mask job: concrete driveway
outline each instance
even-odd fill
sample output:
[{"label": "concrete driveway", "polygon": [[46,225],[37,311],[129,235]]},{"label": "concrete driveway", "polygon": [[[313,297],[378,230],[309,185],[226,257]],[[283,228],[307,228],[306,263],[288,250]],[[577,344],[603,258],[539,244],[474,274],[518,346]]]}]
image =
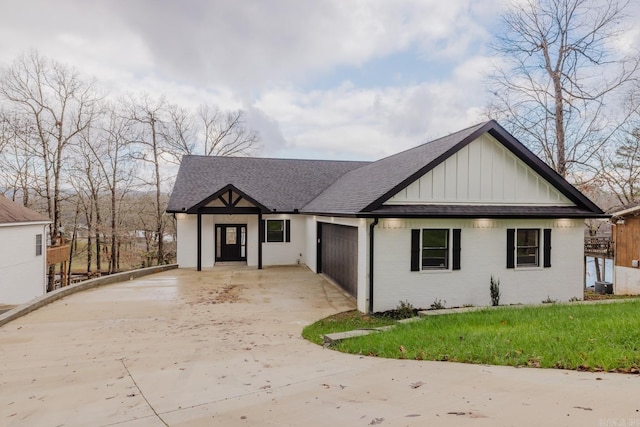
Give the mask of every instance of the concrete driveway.
[{"label": "concrete driveway", "polygon": [[331,285],[302,266],[260,270],[231,268],[200,272],[174,270],[123,283],[83,292],[67,297],[0,328],[0,425],[7,426],[325,426],[424,426],[428,425],[521,426],[623,426],[640,425],[640,376],[379,359],[337,353],[306,342],[299,336],[303,326],[329,314],[353,308],[353,303]]}]

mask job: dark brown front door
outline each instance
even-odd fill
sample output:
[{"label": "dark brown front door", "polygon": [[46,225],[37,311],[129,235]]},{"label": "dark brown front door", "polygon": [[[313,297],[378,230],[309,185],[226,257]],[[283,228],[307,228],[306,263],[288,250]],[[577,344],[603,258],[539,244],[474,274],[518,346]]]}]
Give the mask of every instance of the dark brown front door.
[{"label": "dark brown front door", "polygon": [[216,252],[215,261],[246,261],[246,225],[242,224],[226,225],[216,225]]}]

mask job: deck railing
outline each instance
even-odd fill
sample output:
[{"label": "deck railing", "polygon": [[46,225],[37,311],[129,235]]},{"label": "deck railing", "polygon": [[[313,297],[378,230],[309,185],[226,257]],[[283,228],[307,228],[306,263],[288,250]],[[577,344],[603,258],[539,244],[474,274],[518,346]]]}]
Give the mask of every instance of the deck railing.
[{"label": "deck railing", "polygon": [[613,258],[614,254],[614,246],[611,238],[607,237],[585,237],[584,242],[584,254],[590,256],[610,258]]},{"label": "deck railing", "polygon": [[47,248],[47,264],[52,265],[61,263],[69,261],[70,249],[70,245],[62,245],[60,246],[52,246]]}]

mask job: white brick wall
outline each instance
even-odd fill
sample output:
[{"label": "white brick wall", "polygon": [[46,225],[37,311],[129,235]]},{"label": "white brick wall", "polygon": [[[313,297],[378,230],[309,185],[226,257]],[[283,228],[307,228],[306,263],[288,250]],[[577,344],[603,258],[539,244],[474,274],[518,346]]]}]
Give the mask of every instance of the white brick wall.
[{"label": "white brick wall", "polygon": [[[491,274],[500,279],[501,304],[512,304],[516,303],[531,304],[539,303],[548,298],[566,302],[573,297],[583,298],[583,226],[581,220],[383,220],[375,230],[374,311],[381,311],[395,308],[399,302],[407,300],[416,307],[427,308],[437,299],[445,301],[448,307],[469,304],[484,306],[491,304],[489,289]],[[411,272],[410,268],[411,228],[461,228],[461,270]],[[506,228],[552,228],[551,268],[506,269],[506,232]]]},{"label": "white brick wall", "polygon": [[[214,267],[215,257],[215,224],[247,224],[247,266],[258,266],[258,215],[202,215],[202,268]],[[276,265],[292,265],[298,262],[305,263],[306,241],[305,218],[299,215],[264,215],[262,219],[291,219],[291,242],[277,243],[264,242],[263,247],[263,266]],[[197,264],[197,215],[177,214],[177,262],[181,268],[195,268]]]},{"label": "white brick wall", "polygon": [[[501,304],[537,304],[548,298],[566,302],[573,297],[583,298],[583,223],[579,220],[472,220],[421,219],[417,220],[382,219],[375,229],[374,312],[395,308],[400,301],[408,301],[416,307],[427,308],[437,299],[446,301],[446,306],[461,306],[467,304],[478,306],[490,305],[489,285],[491,274],[501,281]],[[367,311],[369,302],[369,224],[373,220],[295,215],[268,215],[265,219],[291,219],[291,243],[264,243],[263,248],[263,266],[278,265],[307,264],[312,271],[316,272],[316,230],[318,221],[358,227],[358,310]],[[413,228],[461,228],[461,270],[410,272],[411,232]],[[506,269],[506,228],[552,228],[552,267]],[[248,223],[247,264],[257,267],[257,216],[203,216],[203,268],[214,266],[214,221],[221,223]],[[187,215],[185,219],[178,219],[178,264],[183,267],[196,267],[196,215]],[[539,254],[542,260],[542,241]]]}]

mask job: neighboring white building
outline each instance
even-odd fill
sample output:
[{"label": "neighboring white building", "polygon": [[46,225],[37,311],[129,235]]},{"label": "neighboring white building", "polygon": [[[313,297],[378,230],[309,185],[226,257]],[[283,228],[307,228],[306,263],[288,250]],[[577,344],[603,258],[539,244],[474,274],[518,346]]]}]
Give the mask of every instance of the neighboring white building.
[{"label": "neighboring white building", "polygon": [[36,297],[43,295],[46,291],[47,264],[46,259],[46,238],[47,228],[50,223],[49,219],[0,195],[0,304],[16,305],[24,303]]},{"label": "neighboring white building", "polygon": [[539,303],[548,298],[563,301],[583,297],[583,219],[606,216],[601,209],[544,163],[494,121],[489,121],[375,162],[361,162],[184,156],[167,211],[175,214],[177,222],[177,256],[180,267],[201,269],[226,261],[240,261],[255,267],[302,264],[333,279],[356,299],[359,310],[372,312],[394,309],[402,300],[425,309],[437,300],[452,306],[491,304],[489,289],[491,275],[501,280],[502,303]]}]

